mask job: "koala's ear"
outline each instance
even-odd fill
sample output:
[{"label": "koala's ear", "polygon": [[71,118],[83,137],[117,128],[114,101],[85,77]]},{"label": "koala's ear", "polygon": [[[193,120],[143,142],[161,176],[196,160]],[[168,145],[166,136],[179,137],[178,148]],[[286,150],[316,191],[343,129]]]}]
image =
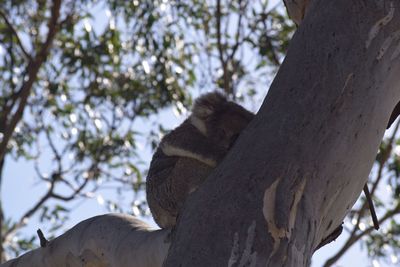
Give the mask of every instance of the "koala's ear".
[{"label": "koala's ear", "polygon": [[222,94],[218,92],[213,92],[204,95],[196,99],[196,100],[192,109],[192,112],[194,116],[200,119],[205,119],[207,118],[216,112],[223,107],[223,106],[227,101],[226,97]]}]

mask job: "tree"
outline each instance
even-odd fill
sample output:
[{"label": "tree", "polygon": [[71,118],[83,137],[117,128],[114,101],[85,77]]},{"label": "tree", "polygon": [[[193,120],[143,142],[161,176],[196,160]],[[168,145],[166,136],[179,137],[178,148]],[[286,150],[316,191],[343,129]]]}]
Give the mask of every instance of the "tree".
[{"label": "tree", "polygon": [[391,113],[400,98],[397,79],[400,67],[396,59],[398,55],[396,31],[400,22],[398,7],[394,2],[384,4],[371,1],[322,1],[314,1],[305,18],[293,38],[286,57],[256,118],[225,160],[200,189],[189,199],[181,217],[166,262],[166,266],[219,266],[227,263],[252,266],[306,266],[310,264],[311,257],[318,244],[339,225],[358,197],[366,180]]},{"label": "tree", "polygon": [[[400,68],[396,60],[398,55],[396,30],[399,25],[398,7],[393,3],[385,5],[372,1],[328,1],[321,0],[313,3],[293,40],[287,56],[256,119],[235,146],[232,152],[219,167],[201,189],[190,198],[178,224],[166,264],[176,267],[178,262],[184,266],[219,266],[227,263],[231,266],[269,264],[274,265],[300,266],[309,264],[311,256],[318,244],[338,226],[357,198],[364,184],[389,117],[400,95],[396,87],[396,75]],[[302,72],[298,71],[298,66],[303,66]]]},{"label": "tree", "polygon": [[[238,100],[257,96],[256,87],[258,83],[266,84],[270,73],[279,65],[294,27],[277,8],[269,9],[266,2],[257,0],[225,2],[181,1],[167,3],[163,1],[24,1],[1,1],[0,4],[0,139],[0,173],[8,169],[8,162],[24,160],[30,163],[32,170],[26,170],[26,175],[45,188],[18,218],[12,218],[1,202],[1,259],[8,259],[34,247],[36,234],[24,235],[22,230],[33,217],[48,227],[45,232],[48,238],[61,233],[60,229],[72,214],[71,204],[96,196],[102,197],[102,189],[113,188],[120,195],[133,196],[127,202],[121,203],[114,199],[105,199],[107,210],[146,215],[146,203],[139,197],[143,188],[143,177],[147,167],[138,148],[144,138],[146,147],[154,147],[158,140],[158,134],[166,130],[152,116],[165,108],[172,106],[179,113],[183,113],[191,101],[190,94],[217,87]],[[138,121],[151,120],[148,124],[153,126],[150,132],[139,132],[136,128]],[[4,174],[0,181],[16,180],[24,184],[24,177]],[[229,26],[228,21],[237,21],[237,25]],[[103,10],[103,18],[98,14],[97,9]],[[3,192],[11,189],[2,187]]]}]

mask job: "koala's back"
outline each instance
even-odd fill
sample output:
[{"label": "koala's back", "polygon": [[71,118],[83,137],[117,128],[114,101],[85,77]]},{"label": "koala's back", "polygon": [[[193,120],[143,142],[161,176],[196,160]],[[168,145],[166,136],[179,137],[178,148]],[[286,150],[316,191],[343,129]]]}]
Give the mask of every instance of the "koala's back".
[{"label": "koala's back", "polygon": [[[162,228],[168,228],[176,225],[176,218],[188,195],[197,189],[208,176],[212,172],[213,168],[197,160],[185,157],[167,156],[163,153],[161,149],[158,149],[153,157],[146,183],[146,190],[147,200],[155,221]],[[157,168],[152,168],[152,165],[157,166]]]},{"label": "koala's back", "polygon": [[163,137],[151,163],[146,185],[147,200],[154,219],[161,228],[168,228],[176,225],[176,218],[181,210],[188,195],[197,189],[227,154],[241,132],[253,118],[253,114],[234,102],[228,101],[221,93],[213,92],[204,95],[197,99],[192,109],[192,114],[179,126]]}]

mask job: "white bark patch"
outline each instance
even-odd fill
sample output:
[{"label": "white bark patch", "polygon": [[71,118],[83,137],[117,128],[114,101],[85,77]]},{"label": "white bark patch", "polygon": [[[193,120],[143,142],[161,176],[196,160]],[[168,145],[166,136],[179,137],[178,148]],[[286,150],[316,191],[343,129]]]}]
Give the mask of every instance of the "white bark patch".
[{"label": "white bark patch", "polygon": [[290,208],[288,222],[288,229],[282,228],[278,228],[275,223],[274,213],[275,215],[276,190],[282,178],[278,178],[270,187],[265,190],[263,201],[263,214],[268,226],[268,230],[274,240],[274,246],[270,258],[276,253],[279,247],[281,239],[285,238],[290,239],[292,231],[294,227],[297,215],[298,206],[303,195],[306,183],[305,179],[303,180],[297,190],[294,194],[293,202]]},{"label": "white bark patch", "polygon": [[252,267],[256,266],[257,257],[257,253],[255,252],[251,253],[252,251],[254,240],[255,234],[256,222],[253,220],[252,224],[249,227],[247,231],[247,235],[245,243],[245,247],[243,251],[242,255],[239,261],[239,234],[236,232],[234,235],[234,239],[230,257],[228,263],[228,267],[232,267],[235,263],[239,262],[239,263],[237,267],[242,267],[247,266]]},{"label": "white bark patch", "polygon": [[[391,36],[387,37],[379,50],[376,59],[379,60],[383,57],[386,52],[391,45],[393,41],[397,41],[400,37],[400,30],[389,35]],[[393,58],[393,55],[392,56]]]},{"label": "white bark patch", "polygon": [[233,245],[231,250],[231,254],[228,263],[228,267],[232,267],[234,263],[235,264],[238,261],[239,257],[239,234],[236,232],[234,235]]},{"label": "white bark patch", "polygon": [[270,187],[266,189],[264,194],[263,201],[263,214],[268,226],[268,231],[271,235],[274,240],[274,247],[270,257],[274,255],[279,247],[280,243],[280,240],[286,236],[286,230],[283,228],[279,228],[276,226],[274,217],[275,211],[276,190],[278,185],[282,178],[280,177],[273,182]]},{"label": "white bark patch", "polygon": [[291,236],[292,230],[293,230],[297,215],[298,206],[302,196],[303,195],[306,183],[306,179],[303,179],[303,180],[300,185],[299,189],[295,193],[293,204],[291,207],[289,221],[289,226],[288,233],[287,237],[290,238]]},{"label": "white bark patch", "polygon": [[392,20],[394,13],[395,10],[393,2],[391,2],[390,5],[390,9],[387,15],[381,19],[376,22],[372,27],[369,32],[367,41],[366,42],[366,48],[368,48],[373,40],[378,34],[382,27],[386,25]]},{"label": "white bark patch", "polygon": [[255,234],[256,222],[253,220],[252,224],[249,227],[247,232],[247,236],[244,250],[239,264],[238,267],[242,267],[247,266],[252,267],[256,266],[256,258],[257,254],[256,252],[252,253],[251,253],[254,241]]}]

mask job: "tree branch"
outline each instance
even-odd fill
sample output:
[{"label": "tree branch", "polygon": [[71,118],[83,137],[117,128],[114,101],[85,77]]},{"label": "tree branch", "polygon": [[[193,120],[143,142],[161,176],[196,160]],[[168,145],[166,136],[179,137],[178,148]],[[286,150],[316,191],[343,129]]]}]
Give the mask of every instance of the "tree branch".
[{"label": "tree branch", "polygon": [[221,12],[221,1],[217,0],[216,11],[216,15],[215,13],[216,19],[217,40],[217,42],[218,52],[223,71],[223,88],[226,93],[230,93],[231,92],[229,84],[228,69],[227,64],[227,60],[225,60],[224,53],[223,44],[222,46],[221,26],[222,15]]},{"label": "tree branch", "polygon": [[19,105],[17,109],[11,118],[9,124],[5,126],[2,143],[1,141],[0,145],[0,159],[1,161],[4,157],[7,149],[7,145],[14,131],[16,126],[21,119],[26,105],[28,97],[31,91],[33,85],[36,80],[39,70],[42,65],[45,61],[47,57],[58,29],[58,19],[60,15],[61,0],[54,0],[53,5],[51,11],[51,17],[48,23],[48,32],[46,40],[41,46],[41,48],[33,60],[30,61],[25,71],[28,75],[27,81],[23,83],[18,93],[20,94]]},{"label": "tree branch", "polygon": [[41,199],[30,209],[22,216],[18,223],[15,224],[7,230],[4,234],[4,239],[8,237],[9,235],[14,233],[17,230],[22,227],[26,224],[26,220],[30,218],[42,205],[42,204],[50,198],[52,194],[52,192],[54,188],[54,183],[51,183],[51,185],[48,191],[47,191],[45,195],[43,195]]},{"label": "tree branch", "polygon": [[19,47],[21,50],[24,56],[30,61],[32,60],[32,58],[30,54],[27,51],[22,43],[20,38],[17,32],[2,10],[0,10],[0,16],[2,17],[8,28],[12,33],[16,39]]},{"label": "tree branch", "polygon": [[58,173],[62,174],[62,157],[58,151],[50,135],[49,130],[47,127],[45,130],[45,135],[52,151],[54,155],[58,165]]},{"label": "tree branch", "polygon": [[56,193],[52,192],[51,195],[51,197],[56,199],[66,201],[70,201],[74,199],[83,189],[87,184],[90,179],[84,179],[84,182],[77,188],[74,191],[71,195],[67,196],[60,195]]},{"label": "tree branch", "polygon": [[[334,256],[327,260],[323,266],[324,267],[329,267],[333,265],[340,257],[344,255],[347,250],[365,235],[370,233],[375,228],[373,227],[369,227],[357,235],[355,235],[345,243],[345,244]],[[379,220],[379,224],[381,225],[388,219],[400,213],[400,205],[397,205],[393,210],[387,211],[385,215]]]},{"label": "tree branch", "polygon": [[243,3],[243,9],[242,6],[242,2],[243,1],[239,0],[238,4],[239,6],[239,14],[237,26],[237,32],[235,38],[235,43],[229,56],[229,60],[231,60],[234,58],[235,54],[241,43],[239,39],[240,39],[240,32],[242,24],[243,14],[243,10],[245,10],[247,6],[248,2],[246,1],[244,5]]},{"label": "tree branch", "polygon": [[273,63],[277,65],[278,67],[280,64],[280,62],[278,58],[277,54],[273,45],[272,46],[272,41],[268,34],[267,29],[268,29],[267,24],[265,20],[262,21],[265,31],[265,38],[266,44],[271,51],[272,59]]},{"label": "tree branch", "polygon": [[[371,231],[364,231],[357,235],[357,231],[358,231],[361,220],[367,207],[367,199],[358,211],[357,221],[352,230],[349,237],[345,243],[342,247],[335,255],[328,259],[324,265],[326,267],[330,266],[342,257],[349,248],[364,235],[369,233]],[[384,166],[389,157],[392,150],[392,146],[395,140],[400,124],[400,120],[396,125],[396,126],[389,140],[388,144],[389,146],[382,159],[379,163],[379,168],[377,173],[377,177],[374,182],[370,194],[372,198],[382,177],[382,173],[384,168]],[[378,221],[380,225],[381,223],[382,219]],[[382,218],[385,219],[387,215]],[[386,213],[389,214],[391,213]],[[372,231],[372,226],[371,229]]]}]

